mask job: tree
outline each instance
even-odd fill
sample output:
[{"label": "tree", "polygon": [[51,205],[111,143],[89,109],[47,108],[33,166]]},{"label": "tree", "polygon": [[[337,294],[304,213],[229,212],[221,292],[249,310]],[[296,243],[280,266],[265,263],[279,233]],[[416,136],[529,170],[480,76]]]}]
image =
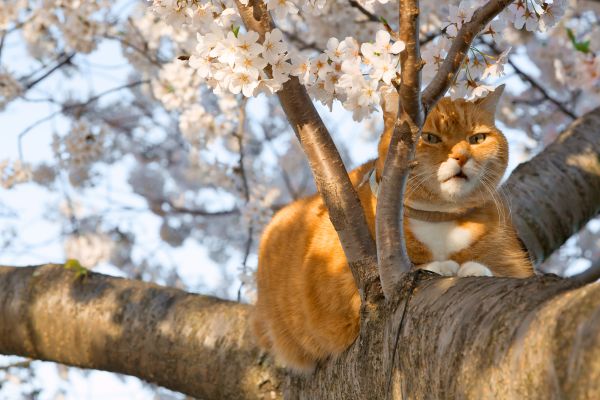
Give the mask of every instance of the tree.
[{"label": "tree", "polygon": [[[293,377],[276,368],[254,346],[245,322],[250,307],[157,286],[90,273],[73,260],[62,266],[0,269],[0,316],[0,352],[131,374],[199,398],[250,398],[286,395],[292,398],[480,397],[553,396],[558,393],[587,399],[598,392],[598,366],[592,361],[599,350],[598,285],[581,285],[597,278],[598,266],[576,280],[539,277],[528,280],[469,278],[454,281],[411,272],[401,229],[403,187],[425,116],[449,88],[452,96],[474,98],[492,89],[483,79],[501,76],[505,63],[533,89],[511,99],[518,109],[503,108],[503,119],[518,126],[531,124],[533,134],[549,139],[568,121],[574,121],[545,150],[513,173],[505,186],[519,234],[534,260],[540,263],[600,210],[600,182],[598,84],[600,76],[593,38],[597,16],[593,11],[569,10],[563,2],[493,0],[433,11],[434,3],[400,0],[397,7],[385,2],[306,2],[300,14],[296,3],[252,0],[243,2],[154,1],[153,9],[163,20],[150,15],[124,19],[99,3],[56,2],[18,12],[24,1],[7,2],[2,40],[21,29],[31,56],[51,64],[18,79],[5,72],[1,84],[3,102],[41,100],[58,106],[50,115],[21,131],[20,139],[41,123],[59,115],[73,121],[68,134],[53,139],[57,165],[29,166],[23,160],[5,165],[2,180],[7,187],[30,179],[52,185],[66,174],[73,187],[93,186],[95,165],[114,162],[131,151],[137,162],[128,181],[162,220],[161,238],[177,246],[189,235],[217,239],[215,253],[229,245],[241,251],[244,271],[258,235],[270,212],[287,199],[298,197],[300,174],[277,168],[288,194],[279,199],[258,172],[264,166],[263,147],[278,140],[270,134],[282,126],[281,117],[263,120],[247,115],[247,99],[261,92],[276,95],[307,159],[317,187],[329,210],[364,302],[360,337],[346,354],[321,366],[312,377]],[[384,128],[394,132],[379,194],[376,241],[369,235],[362,210],[330,133],[311,102],[311,97],[331,107],[335,98],[358,119],[368,116],[383,102]],[[32,89],[60,69],[72,67],[74,57],[91,52],[102,38],[119,41],[136,74],[126,83],[82,100],[27,97]],[[87,266],[109,256],[116,265],[142,275],[153,268],[132,258],[133,236],[117,226],[102,232],[102,220],[93,215],[79,216],[69,201],[67,218],[71,228],[67,249]],[[529,61],[538,62],[544,78],[542,84],[511,58],[503,39],[528,50]],[[197,196],[207,187],[220,188],[234,199],[219,199],[220,209]],[[134,96],[102,105],[103,95],[129,89]],[[225,153],[225,163],[208,164],[207,148]],[[549,30],[567,10],[567,19],[547,33],[518,33],[506,24],[532,32]],[[139,136],[140,127],[164,130],[157,138]],[[564,53],[551,65],[541,61]],[[232,222],[241,218],[245,235]],[[388,107],[398,95],[401,108]],[[576,21],[582,30],[563,29]],[[277,108],[269,108],[269,117],[277,116]],[[351,35],[342,41],[326,37]],[[276,30],[270,11],[282,28]]]}]

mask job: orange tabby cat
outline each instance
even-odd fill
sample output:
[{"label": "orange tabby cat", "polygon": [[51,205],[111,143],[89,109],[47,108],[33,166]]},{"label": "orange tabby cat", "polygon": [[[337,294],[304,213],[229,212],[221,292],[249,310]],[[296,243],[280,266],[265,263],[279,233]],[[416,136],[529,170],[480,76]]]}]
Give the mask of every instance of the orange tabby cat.
[{"label": "orange tabby cat", "polygon": [[[444,275],[529,277],[533,274],[532,266],[520,245],[496,188],[507,166],[508,148],[506,139],[496,127],[494,113],[502,88],[475,102],[441,100],[428,116],[416,152],[416,166],[411,172],[405,196],[405,234],[409,256],[415,265]],[[258,296],[253,323],[259,342],[287,366],[299,370],[310,370],[316,361],[344,351],[358,335],[360,299],[336,232],[319,194],[295,201],[277,213],[263,234],[260,246],[257,278]],[[378,150],[379,158],[354,169],[349,175],[364,208],[370,232],[374,236],[377,182],[381,175],[390,140],[390,132],[385,132],[381,139]]]}]

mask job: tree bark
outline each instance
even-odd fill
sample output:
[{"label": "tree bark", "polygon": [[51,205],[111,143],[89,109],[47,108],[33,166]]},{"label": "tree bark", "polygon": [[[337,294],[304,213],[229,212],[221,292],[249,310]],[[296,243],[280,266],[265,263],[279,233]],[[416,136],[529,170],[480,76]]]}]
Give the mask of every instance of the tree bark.
[{"label": "tree bark", "polygon": [[590,220],[600,212],[600,108],[596,108],[576,120],[551,144],[533,159],[518,166],[505,184],[513,221],[521,238],[535,263],[539,264]]},{"label": "tree bark", "polygon": [[25,268],[0,267],[0,352],[84,367],[129,374],[180,392],[204,399],[231,399],[282,398],[298,399],[473,398],[552,398],[587,399],[600,397],[600,283],[581,287],[576,281],[550,277],[540,277],[524,280],[505,278],[439,278],[423,272],[407,274],[402,300],[396,304],[381,302],[379,307],[363,310],[361,336],[342,357],[319,366],[314,374],[303,376],[284,376],[256,346],[247,328],[248,306],[151,284],[90,273],[83,278],[57,264]]},{"label": "tree bark", "polygon": [[[578,287],[574,281],[553,277],[538,277],[522,280],[511,278],[437,278],[421,278],[409,302],[405,314],[403,303],[394,310],[383,310],[382,315],[366,321],[360,337],[343,357],[321,369],[309,379],[298,379],[289,398],[298,399],[490,399],[600,399],[600,284]],[[389,371],[382,368],[387,357],[393,357],[394,367]]]},{"label": "tree bark", "polygon": [[129,374],[170,389],[204,399],[268,399],[280,397],[280,373],[271,365],[270,360],[255,345],[247,323],[250,306],[194,294],[139,281],[116,278],[90,272],[87,276],[78,278],[75,274],[59,265],[47,265],[39,267],[0,267],[0,353],[17,355],[75,366]]}]

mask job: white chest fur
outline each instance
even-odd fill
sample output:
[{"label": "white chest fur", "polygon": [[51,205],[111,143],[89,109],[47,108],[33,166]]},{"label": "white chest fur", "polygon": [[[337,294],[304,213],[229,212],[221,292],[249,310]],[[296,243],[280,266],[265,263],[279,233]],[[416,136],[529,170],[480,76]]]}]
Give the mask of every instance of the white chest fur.
[{"label": "white chest fur", "polygon": [[472,244],[474,239],[472,232],[469,229],[458,226],[454,221],[446,222],[428,222],[417,220],[409,219],[410,228],[415,237],[429,249],[432,255],[434,261],[441,261],[448,260],[450,255],[466,248]]}]

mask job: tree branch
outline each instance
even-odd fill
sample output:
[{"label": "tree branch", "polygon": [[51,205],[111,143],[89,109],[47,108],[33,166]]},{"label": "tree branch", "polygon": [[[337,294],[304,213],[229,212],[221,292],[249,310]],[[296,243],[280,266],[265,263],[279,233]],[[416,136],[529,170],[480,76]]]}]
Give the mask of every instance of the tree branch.
[{"label": "tree branch", "polygon": [[[386,314],[373,313],[363,321],[367,327],[347,352],[317,368],[313,375],[285,377],[256,347],[247,325],[249,306],[146,283],[91,273],[77,279],[74,273],[58,265],[22,268],[0,267],[0,353],[58,362],[69,365],[128,374],[198,398],[213,399],[301,398],[327,400],[350,399],[384,399],[388,376],[381,361],[393,354],[394,338]],[[600,355],[600,284],[581,287],[573,280],[548,277],[525,279],[497,278],[434,278],[419,272],[405,276],[418,285],[409,304],[392,311],[407,317],[401,329],[392,370],[392,398],[574,398],[597,398],[600,390],[597,383],[600,366],[596,361]]]},{"label": "tree branch", "polygon": [[[448,278],[420,279],[405,313],[407,317],[401,330],[392,374],[391,397],[386,394],[388,374],[381,359],[392,356],[395,336],[390,335],[395,328],[379,321],[369,321],[369,329],[361,330],[361,336],[346,353],[295,386],[294,398],[327,400],[348,399],[548,399],[552,398],[585,399],[599,397],[600,353],[600,285],[594,284],[578,288],[576,282],[550,277],[537,277],[528,279],[494,278]],[[404,306],[395,310],[396,315],[404,315]],[[412,272],[406,278],[412,279]]]},{"label": "tree branch", "polygon": [[[375,280],[376,251],[374,242],[367,225],[363,209],[359,201],[358,196],[352,185],[342,160],[328,131],[311,101],[306,90],[299,82],[297,78],[292,77],[277,94],[283,109],[307,157],[319,192],[328,210],[331,221],[337,232],[355,281],[364,300],[365,288],[371,285]],[[247,28],[258,32],[262,41],[266,32],[272,30],[273,23],[264,3],[259,0],[255,0],[246,7],[237,1],[237,6],[243,21]]]},{"label": "tree branch", "polygon": [[600,259],[597,259],[589,268],[582,272],[570,278],[574,280],[583,284],[591,283],[597,281],[600,277]]},{"label": "tree branch", "polygon": [[459,70],[472,43],[476,37],[492,19],[515,0],[491,0],[486,4],[475,12],[470,21],[463,24],[452,44],[447,56],[436,74],[423,93],[423,103],[426,113],[434,106],[441,97],[443,97]]},{"label": "tree branch", "polygon": [[250,306],[188,293],[143,282],[116,278],[89,272],[87,276],[76,278],[75,274],[59,265],[20,268],[0,267],[0,353],[18,355],[36,359],[54,361],[74,366],[104,370],[128,374],[195,397],[209,399],[248,399],[280,397],[280,375],[255,346],[247,322]]},{"label": "tree branch", "polygon": [[403,200],[410,163],[414,157],[416,146],[424,120],[424,115],[421,103],[421,73],[422,63],[419,46],[419,0],[400,0],[399,12],[400,18],[400,30],[399,37],[407,47],[400,53],[401,69],[401,81],[399,90],[398,119],[395,124],[381,178],[376,211],[376,238],[379,274],[385,298],[390,299],[396,294],[401,275],[412,267],[405,245],[403,223]]},{"label": "tree branch", "polygon": [[600,212],[600,108],[596,108],[576,120],[549,146],[531,160],[517,167],[504,186],[509,200],[512,218],[519,235],[534,262],[539,264],[591,219]]}]

